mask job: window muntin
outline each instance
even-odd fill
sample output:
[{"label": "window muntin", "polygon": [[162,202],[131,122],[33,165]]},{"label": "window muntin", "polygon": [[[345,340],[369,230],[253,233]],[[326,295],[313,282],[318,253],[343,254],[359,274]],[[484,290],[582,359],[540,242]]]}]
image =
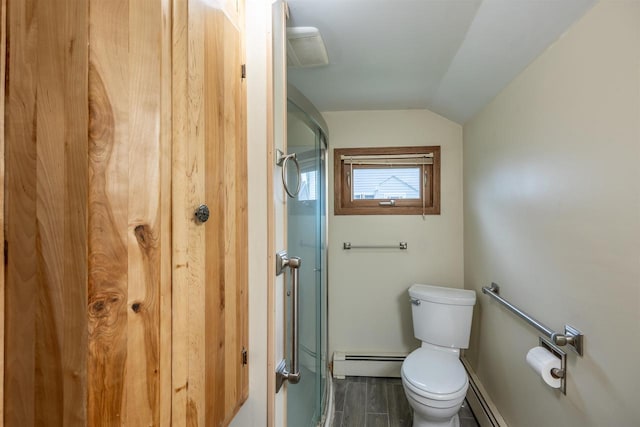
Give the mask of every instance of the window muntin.
[{"label": "window muntin", "polygon": [[402,147],[339,149],[334,150],[334,189],[335,195],[334,211],[336,215],[399,214],[440,214],[440,147]]}]

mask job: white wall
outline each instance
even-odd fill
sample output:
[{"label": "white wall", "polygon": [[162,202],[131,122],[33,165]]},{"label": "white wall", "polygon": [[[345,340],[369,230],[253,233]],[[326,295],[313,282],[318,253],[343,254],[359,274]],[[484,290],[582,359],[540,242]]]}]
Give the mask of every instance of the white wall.
[{"label": "white wall", "polygon": [[[410,305],[407,290],[412,283],[427,283],[459,288],[463,287],[462,179],[462,130],[461,126],[429,111],[423,110],[390,111],[327,112],[322,114],[328,123],[330,153],[329,178],[329,351],[363,351],[408,352],[420,345],[413,337]],[[419,145],[441,145],[441,215],[427,215],[424,221],[420,215],[399,215],[333,216],[333,148],[389,146],[415,146]],[[342,244],[347,241],[353,244],[396,244],[401,241],[408,241],[408,250],[342,250]]]},{"label": "white wall", "polygon": [[[510,426],[639,426],[640,342],[640,1],[607,1],[601,2],[523,72],[493,102],[464,126],[465,244],[465,287],[477,290],[479,297],[468,356],[474,369]],[[526,351],[537,344],[537,335],[533,329],[481,294],[479,289],[493,281],[501,285],[501,295],[553,328],[561,331],[565,322],[582,330],[586,337],[584,358],[569,352],[567,396],[545,386],[524,362]]]}]

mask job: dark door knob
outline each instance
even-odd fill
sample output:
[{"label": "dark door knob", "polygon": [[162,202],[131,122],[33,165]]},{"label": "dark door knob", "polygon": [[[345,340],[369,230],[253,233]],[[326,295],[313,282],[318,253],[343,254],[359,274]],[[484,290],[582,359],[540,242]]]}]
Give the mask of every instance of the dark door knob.
[{"label": "dark door knob", "polygon": [[203,204],[198,207],[195,212],[195,216],[198,222],[204,223],[205,222],[209,219],[210,213],[208,206]]}]

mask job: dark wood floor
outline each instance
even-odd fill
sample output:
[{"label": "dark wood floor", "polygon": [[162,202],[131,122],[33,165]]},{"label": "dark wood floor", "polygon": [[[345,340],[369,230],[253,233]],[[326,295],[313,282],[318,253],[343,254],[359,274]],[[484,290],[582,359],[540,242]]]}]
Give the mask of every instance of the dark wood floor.
[{"label": "dark wood floor", "polygon": [[[401,379],[397,378],[349,377],[343,380],[334,379],[335,408],[334,427],[412,427],[412,413],[403,390]],[[479,427],[465,400],[459,415],[461,427]]]}]

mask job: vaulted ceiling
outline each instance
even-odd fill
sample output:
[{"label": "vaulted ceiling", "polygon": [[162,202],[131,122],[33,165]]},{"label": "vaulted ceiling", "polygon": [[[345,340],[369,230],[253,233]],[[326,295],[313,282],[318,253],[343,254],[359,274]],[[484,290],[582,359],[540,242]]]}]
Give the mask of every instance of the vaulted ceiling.
[{"label": "vaulted ceiling", "polygon": [[289,68],[288,80],[296,86],[322,111],[410,109],[428,109],[459,123],[464,123],[489,102],[532,61],[558,38],[594,4],[594,0],[287,0],[291,14],[287,26],[313,26],[319,29],[325,42],[329,57],[330,65],[314,68]]}]

